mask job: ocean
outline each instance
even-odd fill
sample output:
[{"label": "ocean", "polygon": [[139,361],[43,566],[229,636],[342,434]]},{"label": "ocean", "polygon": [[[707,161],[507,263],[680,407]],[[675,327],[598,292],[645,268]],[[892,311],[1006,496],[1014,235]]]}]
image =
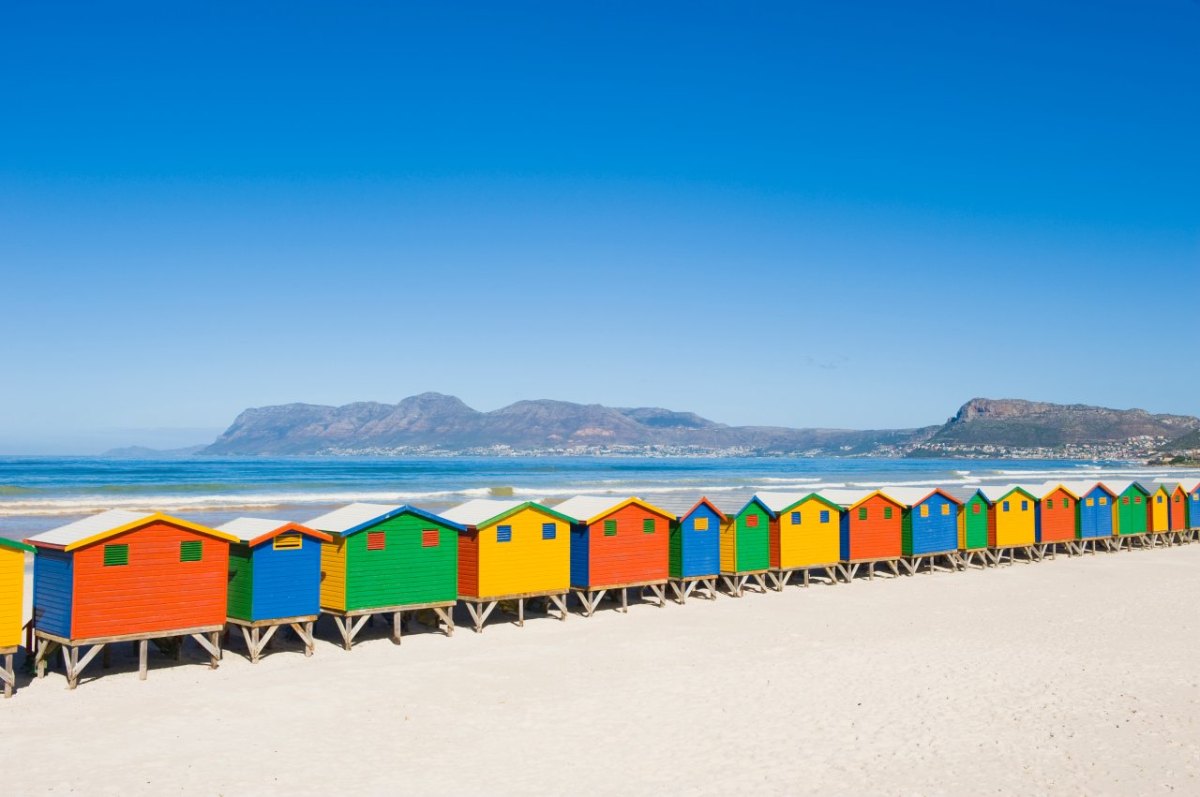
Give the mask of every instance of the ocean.
[{"label": "ocean", "polygon": [[0,457],[0,535],[17,539],[108,508],[164,511],[211,525],[243,515],[302,521],[348,502],[411,503],[434,512],[475,497],[497,496],[554,502],[576,494],[635,495],[677,512],[705,495],[726,510],[738,509],[755,491],[807,491],[830,487],[874,487],[890,485],[931,485],[961,492],[975,485],[1072,479],[1200,480],[1200,471],[1148,467],[1130,463],[1017,460],[710,458],[513,457],[509,458],[211,458],[142,460],[89,457]]}]

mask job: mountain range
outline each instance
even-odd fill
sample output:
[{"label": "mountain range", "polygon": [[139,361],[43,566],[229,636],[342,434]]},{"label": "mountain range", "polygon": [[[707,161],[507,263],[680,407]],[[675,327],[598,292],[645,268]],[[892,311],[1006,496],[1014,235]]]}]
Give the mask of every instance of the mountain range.
[{"label": "mountain range", "polygon": [[548,400],[526,400],[489,412],[476,411],[454,396],[425,392],[393,404],[359,402],[338,407],[307,404],[288,404],[244,410],[218,439],[201,453],[215,455],[395,455],[410,454],[609,453],[837,456],[984,456],[1145,457],[1170,447],[1172,442],[1200,429],[1200,418],[1078,405],[1063,405],[1008,399],[972,398],[942,425],[907,429],[860,430],[726,425],[691,413],[658,408],[622,408]]}]

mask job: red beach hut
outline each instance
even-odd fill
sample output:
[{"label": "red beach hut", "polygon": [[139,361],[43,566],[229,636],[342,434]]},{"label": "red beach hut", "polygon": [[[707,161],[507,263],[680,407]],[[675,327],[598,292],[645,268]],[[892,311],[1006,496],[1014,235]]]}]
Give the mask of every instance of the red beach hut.
[{"label": "red beach hut", "polygon": [[820,491],[820,495],[843,508],[841,516],[841,538],[840,551],[843,576],[848,580],[854,577],[860,567],[864,565],[869,578],[872,578],[877,564],[885,564],[895,575],[899,575],[899,562],[903,552],[903,505],[879,490],[830,489]]}]

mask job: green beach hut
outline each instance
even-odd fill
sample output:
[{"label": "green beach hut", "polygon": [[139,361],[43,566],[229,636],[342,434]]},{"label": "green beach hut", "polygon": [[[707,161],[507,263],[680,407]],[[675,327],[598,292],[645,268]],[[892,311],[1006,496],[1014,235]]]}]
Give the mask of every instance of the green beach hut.
[{"label": "green beach hut", "polygon": [[730,594],[739,598],[750,581],[754,581],[762,592],[767,590],[766,575],[770,568],[770,547],[771,525],[776,519],[776,514],[756,495],[722,527],[720,545],[720,572],[721,578]]},{"label": "green beach hut", "polygon": [[964,564],[985,567],[988,562],[988,523],[990,503],[982,491],[977,490],[964,502],[958,518],[959,535],[958,539],[960,554]]},{"label": "green beach hut", "polygon": [[1135,539],[1142,540],[1149,528],[1149,500],[1152,492],[1146,487],[1135,481],[1124,481],[1115,483],[1110,482],[1105,484],[1116,496],[1113,507],[1114,523],[1114,533],[1118,549],[1126,545],[1131,547]]},{"label": "green beach hut", "polygon": [[414,507],[354,503],[308,521],[304,526],[331,535],[332,541],[322,543],[320,609],[333,617],[348,651],[355,637],[373,614],[392,615],[392,640],[399,645],[403,611],[433,610],[445,625],[447,636],[453,633],[452,609],[458,597],[458,533],[466,531],[466,527]]}]

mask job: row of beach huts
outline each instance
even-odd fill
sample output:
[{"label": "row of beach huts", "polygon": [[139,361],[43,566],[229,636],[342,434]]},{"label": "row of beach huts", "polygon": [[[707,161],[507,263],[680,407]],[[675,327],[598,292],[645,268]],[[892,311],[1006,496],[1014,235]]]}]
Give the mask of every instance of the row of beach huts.
[{"label": "row of beach huts", "polygon": [[[626,610],[630,594],[662,605],[696,595],[714,599],[719,589],[739,598],[746,589],[781,590],[789,583],[852,581],[855,577],[992,566],[1055,556],[1185,543],[1200,538],[1200,484],[1109,481],[978,488],[968,495],[935,488],[829,489],[808,493],[759,492],[732,515],[704,497],[680,516],[638,498],[576,497],[550,507],[536,502],[479,498],[436,514],[408,505],[351,504],[301,523],[243,517],[214,528],[163,514],[110,510],[19,541],[0,540],[0,673],[7,698],[15,687],[14,657],[24,640],[39,679],[59,657],[71,689],[86,666],[115,643],[133,642],[138,648],[140,678],[146,678],[149,644],[177,656],[185,638],[195,639],[215,668],[230,634],[240,637],[251,661],[258,661],[279,630],[291,628],[309,656],[315,647],[314,624],[321,613],[330,615],[346,650],[373,616],[390,620],[393,641],[399,642],[406,613],[452,635],[455,608],[460,602],[478,632],[498,607],[523,625],[527,609],[566,620],[572,595],[589,617],[606,597]],[[32,620],[23,622],[25,557],[34,554]]]}]

